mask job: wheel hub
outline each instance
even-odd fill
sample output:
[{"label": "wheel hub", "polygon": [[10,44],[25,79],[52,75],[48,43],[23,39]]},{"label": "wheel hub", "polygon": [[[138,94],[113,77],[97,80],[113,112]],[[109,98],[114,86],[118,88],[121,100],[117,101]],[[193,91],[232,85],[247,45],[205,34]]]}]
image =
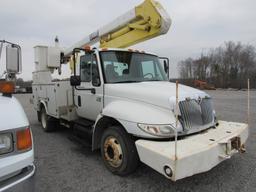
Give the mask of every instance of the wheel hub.
[{"label": "wheel hub", "polygon": [[107,138],[104,143],[104,156],[108,163],[113,167],[119,167],[122,163],[123,159],[123,155],[121,146],[117,139],[115,137],[111,136]]}]

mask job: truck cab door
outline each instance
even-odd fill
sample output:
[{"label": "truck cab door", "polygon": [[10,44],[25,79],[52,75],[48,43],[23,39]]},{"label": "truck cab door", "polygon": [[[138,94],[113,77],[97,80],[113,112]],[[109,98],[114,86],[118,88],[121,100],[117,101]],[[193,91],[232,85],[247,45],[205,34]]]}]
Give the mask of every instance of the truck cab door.
[{"label": "truck cab door", "polygon": [[87,54],[81,56],[80,59],[79,67],[78,68],[80,72],[81,85],[78,87],[76,87],[74,95],[75,99],[75,103],[77,107],[77,114],[81,117],[94,121],[101,112],[103,107],[103,84],[100,77],[99,68],[96,56],[96,54],[92,53],[85,53]]}]

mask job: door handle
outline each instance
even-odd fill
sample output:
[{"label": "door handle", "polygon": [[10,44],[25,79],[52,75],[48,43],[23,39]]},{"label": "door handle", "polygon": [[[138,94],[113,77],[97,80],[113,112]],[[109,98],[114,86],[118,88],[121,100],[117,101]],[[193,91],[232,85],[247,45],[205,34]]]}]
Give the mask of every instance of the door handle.
[{"label": "door handle", "polygon": [[81,88],[77,88],[75,87],[76,90],[91,91],[92,94],[96,94],[96,89],[94,88],[87,88],[89,89]]},{"label": "door handle", "polygon": [[81,89],[79,90],[91,91],[92,94],[96,94],[96,89],[94,88],[90,88],[86,89]]},{"label": "door handle", "polygon": [[78,99],[78,106],[81,107],[81,96],[79,94]]}]

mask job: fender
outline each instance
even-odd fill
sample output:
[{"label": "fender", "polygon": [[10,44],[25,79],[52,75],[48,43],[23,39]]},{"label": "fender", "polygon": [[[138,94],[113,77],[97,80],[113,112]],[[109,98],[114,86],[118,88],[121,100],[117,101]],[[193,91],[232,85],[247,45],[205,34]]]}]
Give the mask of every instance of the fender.
[{"label": "fender", "polygon": [[41,105],[43,105],[45,109],[47,114],[48,114],[48,109],[47,104],[44,100],[40,99],[39,103],[40,109],[41,111]]},{"label": "fender", "polygon": [[154,124],[170,124],[176,121],[173,112],[169,111],[153,105],[138,102],[124,101],[115,101],[108,104],[103,110],[101,114],[99,114],[95,122],[92,139],[92,150],[98,149],[100,146],[100,140],[103,133],[105,129],[111,124],[120,125],[124,128],[127,133],[144,138],[159,138],[149,134],[143,131],[137,127],[137,123]]}]

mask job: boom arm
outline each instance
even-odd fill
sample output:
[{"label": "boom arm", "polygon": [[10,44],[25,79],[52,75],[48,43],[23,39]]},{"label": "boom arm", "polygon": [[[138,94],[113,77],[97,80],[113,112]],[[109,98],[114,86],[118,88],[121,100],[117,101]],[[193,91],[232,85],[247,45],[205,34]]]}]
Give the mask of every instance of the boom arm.
[{"label": "boom arm", "polygon": [[67,57],[71,55],[74,48],[81,48],[87,45],[92,45],[100,41],[100,47],[105,48],[109,47],[116,48],[124,48],[147,40],[163,34],[167,33],[171,25],[171,20],[168,14],[163,8],[160,3],[153,0],[145,0],[142,4],[129,11],[115,20],[109,24],[101,28],[87,37],[78,42],[64,52],[64,55]]}]

